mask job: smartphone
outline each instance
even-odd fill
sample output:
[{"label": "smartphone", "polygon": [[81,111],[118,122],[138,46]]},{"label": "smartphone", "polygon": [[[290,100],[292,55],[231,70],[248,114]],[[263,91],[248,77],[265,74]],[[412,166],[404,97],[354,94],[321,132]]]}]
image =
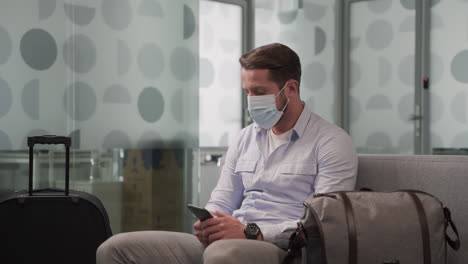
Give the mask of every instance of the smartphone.
[{"label": "smartphone", "polygon": [[213,217],[209,211],[207,209],[203,208],[190,204],[187,205],[187,206],[190,211],[191,211],[193,215],[197,217],[201,222]]}]

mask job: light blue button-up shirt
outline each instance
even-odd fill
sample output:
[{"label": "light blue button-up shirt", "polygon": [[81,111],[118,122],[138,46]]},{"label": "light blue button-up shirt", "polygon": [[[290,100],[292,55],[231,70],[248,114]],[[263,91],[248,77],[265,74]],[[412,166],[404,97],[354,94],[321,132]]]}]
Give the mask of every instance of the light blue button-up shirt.
[{"label": "light blue button-up shirt", "polygon": [[260,227],[265,241],[271,242],[286,249],[290,232],[285,232],[295,229],[298,221],[304,213],[303,202],[310,194],[354,189],[357,170],[357,155],[353,144],[348,134],[340,128],[327,122],[304,106],[304,109],[294,127],[289,141],[281,145],[267,157],[262,153],[268,138],[268,131],[252,124],[241,130],[236,140],[229,148],[225,157],[225,161],[218,184],[212,193],[206,208],[211,211],[221,211],[234,216],[244,223],[253,222]]}]

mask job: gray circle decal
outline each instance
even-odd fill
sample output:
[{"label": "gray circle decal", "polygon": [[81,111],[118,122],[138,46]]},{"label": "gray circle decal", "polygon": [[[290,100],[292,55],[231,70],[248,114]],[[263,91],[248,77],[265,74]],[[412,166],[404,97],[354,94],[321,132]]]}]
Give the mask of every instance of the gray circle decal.
[{"label": "gray circle decal", "polygon": [[40,95],[39,88],[39,79],[33,79],[25,85],[21,97],[21,101],[23,109],[28,116],[33,120],[39,120],[39,93]]},{"label": "gray circle decal", "polygon": [[392,64],[385,58],[380,58],[378,59],[379,71],[379,77],[378,82],[380,86],[382,86],[386,84],[392,77],[393,67],[392,69]]},{"label": "gray circle decal", "polygon": [[173,116],[176,121],[183,123],[184,121],[184,112],[188,109],[185,109],[184,98],[184,90],[182,89],[178,89],[174,94],[172,98],[171,107],[171,111]]},{"label": "gray circle decal", "polygon": [[9,137],[4,131],[0,130],[0,150],[10,150],[12,149],[12,145],[11,141]]},{"label": "gray circle decal", "polygon": [[56,0],[38,0],[37,3],[38,10],[38,14],[39,20],[44,20],[50,17],[54,12],[56,8]]},{"label": "gray circle decal", "polygon": [[415,16],[413,15],[410,16],[404,19],[401,23],[399,27],[399,32],[414,32],[415,30]]},{"label": "gray circle decal", "polygon": [[8,113],[11,107],[12,103],[12,91],[8,83],[2,79],[0,77],[0,118],[1,118]]},{"label": "gray circle decal", "polygon": [[468,50],[461,50],[453,59],[451,65],[451,70],[454,77],[457,81],[464,83],[468,83],[468,75],[466,71],[466,70],[468,66]]},{"label": "gray circle decal", "polygon": [[402,83],[412,87],[414,86],[414,55],[408,55],[402,59],[399,65],[398,70],[399,77]]},{"label": "gray circle decal", "polygon": [[153,123],[160,119],[164,112],[164,99],[160,91],[153,87],[146,87],[140,94],[138,101],[138,109],[141,116],[146,122]]},{"label": "gray circle decal", "polygon": [[352,88],[356,86],[359,82],[361,78],[361,70],[360,65],[353,61],[351,61],[350,72],[350,88]]},{"label": "gray circle decal", "polygon": [[69,136],[71,139],[72,143],[71,148],[74,149],[79,149],[81,145],[81,131],[82,130],[78,129],[73,131],[69,134]]},{"label": "gray circle decal", "polygon": [[112,29],[117,30],[122,30],[128,27],[131,21],[132,17],[132,9],[129,0],[103,0],[101,9],[104,22]]},{"label": "gray circle decal", "polygon": [[52,66],[55,62],[57,57],[57,47],[56,43],[54,39],[47,31],[40,29],[31,29],[23,35],[20,45],[21,54],[23,59],[27,65],[34,69],[39,70],[43,70],[47,69]]},{"label": "gray circle decal", "polygon": [[144,76],[150,79],[155,79],[160,76],[164,68],[164,55],[160,47],[155,43],[146,43],[140,51],[138,55],[138,64],[140,69]]},{"label": "gray circle decal", "polygon": [[315,27],[315,55],[319,54],[325,49],[326,41],[326,35],[325,31],[321,28],[319,27]]},{"label": "gray circle decal", "polygon": [[321,89],[324,85],[326,81],[327,77],[327,73],[325,67],[321,64],[317,62],[315,62],[306,66],[304,70],[303,79],[304,85],[309,89],[313,90],[317,90]]},{"label": "gray circle decal", "polygon": [[398,105],[398,111],[400,119],[401,120],[405,122],[409,122],[410,118],[414,113],[414,94],[410,93],[412,94],[407,94],[401,97],[399,102]]},{"label": "gray circle decal", "polygon": [[200,86],[203,88],[210,87],[213,82],[215,78],[215,70],[213,65],[208,58],[200,58]]},{"label": "gray circle decal", "polygon": [[63,55],[65,64],[69,67],[74,71],[78,73],[86,73],[90,71],[96,64],[97,56],[96,48],[93,42],[90,38],[86,36],[81,34],[77,34],[72,36],[65,41],[63,49]]},{"label": "gray circle decal", "polygon": [[161,5],[158,1],[152,0],[143,0],[140,4],[138,8],[138,14],[142,16],[152,17],[157,18],[163,18],[164,16],[164,12]]},{"label": "gray circle decal", "polygon": [[197,67],[197,60],[192,52],[188,49],[184,47],[176,47],[171,54],[170,62],[171,70],[173,74],[178,80],[183,81],[187,81],[193,78],[193,77],[198,70]]},{"label": "gray circle decal", "polygon": [[410,10],[414,10],[415,8],[415,1],[417,0],[400,0],[401,3],[403,7]]},{"label": "gray circle decal", "polygon": [[184,39],[187,39],[191,37],[195,31],[196,29],[196,20],[193,12],[191,8],[188,6],[184,4],[184,13],[183,11],[184,16],[184,20],[183,35]]},{"label": "gray circle decal", "polygon": [[392,152],[392,142],[390,136],[384,132],[375,132],[368,136],[367,140],[366,141],[366,145],[370,147],[371,150],[375,150],[379,152],[385,152],[387,153]]},{"label": "gray circle decal", "polygon": [[164,147],[165,143],[161,136],[158,132],[154,131],[146,131],[141,137],[137,143],[137,147],[140,149],[156,149]]},{"label": "gray circle decal", "polygon": [[366,104],[366,109],[369,110],[390,110],[392,109],[392,105],[389,98],[387,96],[380,94],[376,95],[375,95],[369,98]]},{"label": "gray circle decal", "polygon": [[369,9],[375,13],[383,13],[388,10],[391,6],[392,5],[392,1],[369,1],[368,4]]},{"label": "gray circle decal", "polygon": [[282,24],[289,24],[291,23],[297,18],[298,12],[297,10],[293,10],[291,11],[282,11],[278,12],[278,16],[279,20]]},{"label": "gray circle decal", "polygon": [[114,84],[107,88],[104,94],[103,98],[103,102],[106,103],[131,104],[131,95],[127,88],[120,84]]},{"label": "gray circle decal", "polygon": [[103,148],[106,149],[130,149],[131,147],[131,142],[129,137],[125,132],[118,130],[113,130],[106,136],[103,142]]},{"label": "gray circle decal", "polygon": [[78,121],[84,121],[89,119],[95,112],[97,104],[97,98],[95,93],[92,87],[87,84],[83,82],[78,81],[69,86],[64,95],[64,99],[63,99],[65,111],[73,120]]},{"label": "gray circle decal", "polygon": [[305,2],[304,5],[304,14],[305,18],[312,22],[316,22],[318,21],[325,16],[327,8],[327,6],[323,5],[321,5],[309,2]]},{"label": "gray circle decal", "polygon": [[380,50],[385,48],[389,46],[389,45],[393,39],[393,30],[392,26],[389,22],[382,20],[378,20],[370,24],[366,32],[366,40],[369,47],[375,50]]},{"label": "gray circle decal", "polygon": [[8,32],[0,25],[0,65],[1,65],[7,62],[11,55],[12,51],[12,41],[10,36]]},{"label": "gray circle decal", "polygon": [[450,105],[451,107],[451,114],[454,119],[459,122],[463,124],[466,124],[468,120],[468,108],[466,103],[468,99],[467,92],[465,91],[461,91],[454,96]]},{"label": "gray circle decal", "polygon": [[65,13],[68,18],[74,23],[77,25],[82,26],[88,25],[94,18],[95,16],[95,8],[93,8],[85,6],[69,4],[65,3],[64,6]]}]

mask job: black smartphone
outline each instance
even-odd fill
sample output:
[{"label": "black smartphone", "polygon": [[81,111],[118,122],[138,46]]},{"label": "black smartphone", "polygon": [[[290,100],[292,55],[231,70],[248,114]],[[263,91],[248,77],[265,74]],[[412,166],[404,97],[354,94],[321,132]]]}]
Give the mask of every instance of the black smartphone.
[{"label": "black smartphone", "polygon": [[188,208],[192,213],[195,216],[201,221],[204,221],[210,218],[214,218],[213,217],[209,211],[207,209],[203,208],[190,204],[187,205]]}]

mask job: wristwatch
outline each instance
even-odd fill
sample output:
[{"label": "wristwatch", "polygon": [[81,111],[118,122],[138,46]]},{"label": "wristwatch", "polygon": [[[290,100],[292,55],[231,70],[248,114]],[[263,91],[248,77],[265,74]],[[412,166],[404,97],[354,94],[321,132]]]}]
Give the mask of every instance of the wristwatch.
[{"label": "wristwatch", "polygon": [[253,223],[247,223],[247,224],[244,230],[244,233],[247,239],[254,239],[256,240],[261,233],[261,231],[257,224]]}]

